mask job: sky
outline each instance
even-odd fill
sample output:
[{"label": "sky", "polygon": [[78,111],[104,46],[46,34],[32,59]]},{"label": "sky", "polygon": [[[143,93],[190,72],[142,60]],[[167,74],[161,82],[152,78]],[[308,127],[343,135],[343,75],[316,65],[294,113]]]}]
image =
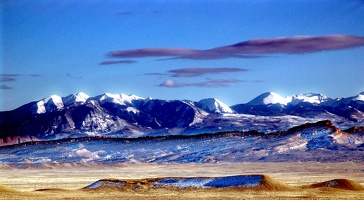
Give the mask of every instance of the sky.
[{"label": "sky", "polygon": [[189,0],[175,1],[151,0],[147,1],[73,0],[3,0],[0,4],[1,15],[0,48],[0,111],[11,110],[24,104],[41,99],[54,94],[61,96],[83,92],[91,96],[107,93],[122,93],[168,100],[185,99],[196,101],[206,98],[216,98],[230,106],[247,102],[266,91],[275,92],[283,96],[308,93],[320,93],[333,98],[354,96],[364,91],[364,0],[267,0],[247,1],[217,0],[199,1]]}]

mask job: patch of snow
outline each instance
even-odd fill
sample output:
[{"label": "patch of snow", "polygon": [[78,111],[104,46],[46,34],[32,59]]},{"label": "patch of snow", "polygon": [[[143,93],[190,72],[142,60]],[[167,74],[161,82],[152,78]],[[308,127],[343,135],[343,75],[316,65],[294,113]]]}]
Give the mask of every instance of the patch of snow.
[{"label": "patch of snow", "polygon": [[101,180],[97,181],[85,187],[85,188],[90,189],[95,189],[103,187],[110,187],[115,188],[115,187],[120,189],[124,187],[125,186],[125,182],[121,181],[113,180]]},{"label": "patch of snow", "polygon": [[191,126],[201,123],[202,123],[204,118],[210,114],[208,113],[207,112],[200,109],[198,109],[194,107],[191,107],[194,109],[195,113],[193,121],[188,125]]},{"label": "patch of snow", "polygon": [[359,145],[364,143],[364,135],[360,134],[355,134],[357,135],[351,134],[343,134],[342,132],[338,132],[340,133],[334,134],[332,135],[333,139],[339,144],[352,144]]},{"label": "patch of snow", "polygon": [[188,178],[164,178],[158,181],[155,185],[156,186],[170,186],[180,188],[186,188],[190,187],[195,188],[214,188],[237,187],[245,187],[247,188],[257,186],[262,182],[263,176],[259,175],[243,175],[239,176],[233,176],[209,178],[204,177]]},{"label": "patch of snow", "polygon": [[181,188],[186,188],[190,187],[197,188],[203,188],[205,184],[211,181],[213,179],[209,178],[165,178],[160,180],[155,184],[158,186],[160,185],[165,186],[169,186]]},{"label": "patch of snow", "polygon": [[139,112],[139,110],[133,107],[127,107],[126,111],[129,112],[133,112],[131,113],[138,114]]},{"label": "patch of snow", "polygon": [[88,158],[87,161],[98,159],[101,157],[97,154],[98,153],[92,152],[84,148],[83,149],[79,149],[75,151],[76,154],[80,156]]},{"label": "patch of snow", "polygon": [[100,134],[96,132],[92,132],[87,131],[83,132],[88,136],[100,136]]}]

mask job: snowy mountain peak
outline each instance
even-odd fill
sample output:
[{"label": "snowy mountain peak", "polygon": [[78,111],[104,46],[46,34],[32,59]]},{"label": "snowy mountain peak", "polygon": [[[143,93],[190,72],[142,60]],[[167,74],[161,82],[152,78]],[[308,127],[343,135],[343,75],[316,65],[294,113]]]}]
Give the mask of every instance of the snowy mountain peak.
[{"label": "snowy mountain peak", "polygon": [[311,93],[307,93],[305,94],[300,94],[287,97],[288,102],[292,105],[296,105],[302,102],[305,102],[313,104],[319,104],[327,101],[331,99],[326,96],[321,94]]},{"label": "snowy mountain peak", "polygon": [[122,95],[122,99],[123,99],[128,102],[131,103],[133,102],[131,101],[137,100],[141,100],[145,98],[143,98],[133,94],[128,95],[122,94],[120,95]]},{"label": "snowy mountain peak", "polygon": [[72,94],[66,97],[63,97],[62,99],[64,106],[68,106],[72,105],[76,103],[77,104],[82,104],[86,103],[86,102],[90,97],[86,94],[82,92],[80,92],[76,94]]},{"label": "snowy mountain peak", "polygon": [[35,104],[35,108],[33,111],[33,113],[42,114],[51,111],[55,110],[59,110],[63,108],[64,107],[63,102],[61,97],[53,94],[52,95],[43,99],[39,101]]},{"label": "snowy mountain peak", "polygon": [[249,102],[248,101],[248,105],[263,105],[276,104],[287,105],[288,101],[287,99],[283,97],[276,93],[272,92],[268,92],[260,95]]},{"label": "snowy mountain peak", "polygon": [[82,92],[80,92],[75,95],[76,96],[78,100],[86,100],[90,97],[88,95]]},{"label": "snowy mountain peak", "polygon": [[111,103],[115,103],[123,105],[125,105],[122,99],[120,94],[116,94],[106,93],[102,95],[101,95],[98,100],[102,103],[111,102]]},{"label": "snowy mountain peak", "polygon": [[197,103],[196,105],[202,109],[208,111],[208,112],[219,113],[234,113],[234,111],[228,106],[222,102],[217,99],[213,98],[206,98],[208,99],[203,99],[198,102]]},{"label": "snowy mountain peak", "polygon": [[99,96],[98,100],[102,103],[104,103],[109,102],[118,104],[123,105],[132,104],[132,101],[137,100],[139,100],[144,99],[144,98],[136,96],[137,95],[126,95],[122,93],[120,94],[114,94],[106,93],[103,95]]},{"label": "snowy mountain peak", "polygon": [[364,104],[364,92],[362,92],[357,95],[352,97],[342,98],[335,99],[335,102],[331,105],[334,107],[339,107],[344,105],[348,105],[352,102],[354,102],[358,104]]},{"label": "snowy mountain peak", "polygon": [[353,100],[358,101],[364,101],[364,92],[363,92],[359,94],[353,98]]}]

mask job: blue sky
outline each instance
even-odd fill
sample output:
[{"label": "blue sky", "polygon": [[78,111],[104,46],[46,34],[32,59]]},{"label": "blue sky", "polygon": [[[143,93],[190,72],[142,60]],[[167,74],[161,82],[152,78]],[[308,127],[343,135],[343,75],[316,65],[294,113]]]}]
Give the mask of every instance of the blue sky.
[{"label": "blue sky", "polygon": [[334,0],[290,1],[281,0],[263,1],[137,1],[76,1],[71,0],[61,1],[44,0],[34,1],[16,1],[6,0],[1,3],[2,30],[1,35],[2,46],[0,80],[0,110],[11,110],[31,101],[35,101],[53,94],[64,96],[82,91],[91,96],[107,93],[120,93],[164,99],[188,99],[197,101],[204,98],[215,97],[229,105],[245,103],[262,93],[269,91],[278,93],[284,96],[308,92],[320,93],[332,97],[353,96],[364,91],[364,2],[359,0],[338,1]]}]

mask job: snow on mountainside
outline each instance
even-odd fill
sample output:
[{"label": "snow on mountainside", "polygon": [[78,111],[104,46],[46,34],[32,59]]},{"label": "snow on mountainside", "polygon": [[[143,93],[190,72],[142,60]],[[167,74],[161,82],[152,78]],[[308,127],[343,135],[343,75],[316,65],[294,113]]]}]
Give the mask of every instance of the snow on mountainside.
[{"label": "snow on mountainside", "polygon": [[296,105],[302,102],[305,102],[313,104],[320,104],[327,101],[332,100],[326,96],[325,96],[321,94],[309,93],[307,94],[301,94],[290,96],[289,96],[286,98],[291,105]]},{"label": "snow on mountainside", "polygon": [[165,100],[139,97],[134,95],[116,94],[108,93],[94,97],[90,97],[82,92],[62,98],[56,95],[52,95],[39,101],[29,103],[11,111],[0,112],[0,140],[4,143],[15,143],[56,138],[79,137],[87,135],[94,135],[120,137],[133,137],[162,135],[191,134],[197,134],[203,132],[238,130],[276,131],[307,122],[312,122],[329,119],[340,128],[348,128],[354,126],[362,126],[364,122],[364,108],[363,93],[353,97],[332,99],[320,94],[309,94],[289,96],[285,98],[273,92],[264,93],[248,103],[235,105],[231,107],[216,99],[212,98],[206,99],[196,102],[188,100]]},{"label": "snow on mountainside", "polygon": [[287,105],[288,101],[287,99],[283,97],[276,93],[272,92],[268,92],[260,95],[249,102],[246,104],[251,105],[263,105],[276,104]]},{"label": "snow on mountainside", "polygon": [[352,97],[342,98],[335,99],[334,103],[331,105],[334,107],[339,107],[344,105],[357,104],[362,104],[364,107],[364,92],[361,93],[357,95]]},{"label": "snow on mountainside", "polygon": [[214,162],[308,162],[364,162],[364,127],[358,127],[343,131],[334,126],[331,122],[326,120],[314,123],[306,123],[299,126],[293,127],[286,131],[267,133],[255,131],[233,131],[210,134],[168,136],[158,137],[123,138],[95,137],[76,138],[42,142],[30,142],[26,144],[1,147],[0,163],[60,163],[65,162],[69,163],[92,162],[117,162],[180,163],[195,162],[199,163]]},{"label": "snow on mountainside", "polygon": [[86,102],[89,98],[90,97],[86,94],[82,92],[81,92],[77,94],[72,94],[66,97],[64,97],[63,96],[62,101],[64,105],[65,106],[69,106],[75,104],[82,104],[86,103]]},{"label": "snow on mountainside", "polygon": [[101,95],[94,98],[91,98],[99,101],[102,103],[104,103],[109,102],[118,104],[123,105],[130,105],[135,100],[140,100],[145,99],[140,97],[139,97],[135,95],[127,95],[120,93],[122,94],[114,94],[106,93],[103,95]]},{"label": "snow on mountainside", "polygon": [[228,106],[222,102],[214,98],[206,98],[208,99],[203,99],[196,103],[196,105],[204,110],[205,110],[212,113],[234,113],[234,111]]},{"label": "snow on mountainside", "polygon": [[62,98],[54,94],[50,96],[39,101],[35,104],[33,108],[34,108],[33,113],[40,114],[46,113],[47,112],[51,112],[55,110],[59,110],[63,108],[64,106],[62,100]]},{"label": "snow on mountainside", "polygon": [[334,121],[340,118],[341,123],[346,123],[345,121],[364,122],[364,102],[362,93],[353,97],[332,99],[321,94],[312,94],[314,93],[294,95],[284,98],[274,93],[265,93],[250,101],[250,103],[233,105],[231,108],[240,114],[247,114],[267,116],[274,116],[293,115],[308,118],[314,118],[320,116],[325,116]]},{"label": "snow on mountainside", "polygon": [[363,92],[359,94],[354,98],[354,100],[359,101],[363,101],[364,103],[364,92]]}]

